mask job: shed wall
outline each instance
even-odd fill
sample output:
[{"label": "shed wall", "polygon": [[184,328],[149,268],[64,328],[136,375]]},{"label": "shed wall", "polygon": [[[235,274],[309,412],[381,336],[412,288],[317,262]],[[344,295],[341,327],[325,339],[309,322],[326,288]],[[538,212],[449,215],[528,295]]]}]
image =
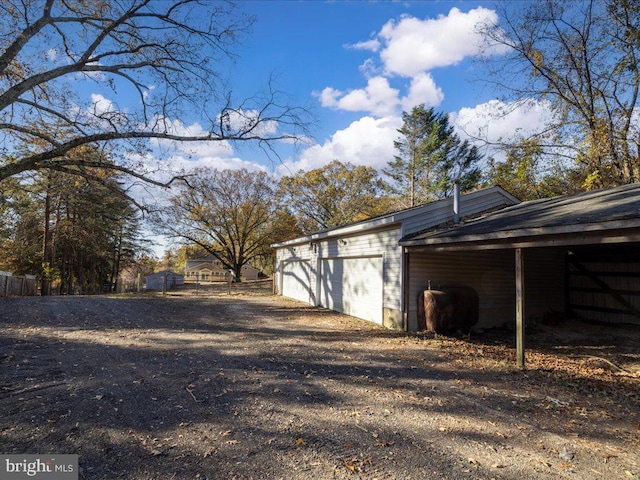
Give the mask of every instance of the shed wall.
[{"label": "shed wall", "polygon": [[[401,234],[401,230],[399,226],[376,231],[304,243],[278,248],[276,252],[277,269],[276,282],[276,289],[279,294],[283,294],[284,271],[288,262],[308,262],[310,275],[308,279],[311,296],[309,303],[315,305],[319,305],[321,296],[325,297],[332,292],[326,290],[328,285],[342,285],[343,281],[327,279],[323,282],[323,289],[321,293],[321,284],[318,280],[321,270],[321,265],[327,265],[329,261],[339,259],[351,259],[379,257],[382,259],[382,275],[383,279],[382,298],[382,305],[385,312],[385,325],[388,318],[395,317],[394,324],[401,318],[402,300],[402,250],[398,244]],[[341,300],[336,298],[336,304],[340,304]],[[332,302],[322,302],[328,304]]]},{"label": "shed wall", "polygon": [[566,248],[533,248],[524,250],[525,269],[524,273],[525,283],[525,320],[535,319],[541,322],[550,311],[564,312],[566,292],[565,275],[565,264]]},{"label": "shed wall", "polygon": [[[515,264],[514,249],[452,252],[412,253],[409,257],[408,324],[409,330],[417,330],[417,301],[419,293],[427,289],[430,281],[432,289],[436,289],[442,285],[464,285],[473,287],[478,292],[480,303],[480,317],[477,327],[488,328],[513,323],[515,319]],[[542,317],[549,309],[560,311],[564,309],[564,251],[551,249],[531,249],[524,252],[525,268],[525,318]]]},{"label": "shed wall", "polygon": [[515,269],[514,256],[512,250],[497,250],[493,251],[414,253],[409,255],[408,328],[414,332],[417,328],[417,303],[419,293],[427,289],[430,281],[432,289],[448,285],[463,285],[472,287],[477,291],[480,301],[480,318],[478,326],[485,327],[501,325],[513,319],[515,308],[514,267]]}]

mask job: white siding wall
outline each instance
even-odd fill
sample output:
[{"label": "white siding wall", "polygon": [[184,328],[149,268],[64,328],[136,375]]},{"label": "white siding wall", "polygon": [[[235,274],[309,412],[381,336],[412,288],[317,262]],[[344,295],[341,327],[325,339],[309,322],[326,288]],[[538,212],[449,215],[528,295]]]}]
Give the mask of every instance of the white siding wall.
[{"label": "white siding wall", "polygon": [[310,288],[314,293],[311,303],[318,304],[319,286],[317,280],[320,262],[324,259],[368,257],[381,256],[383,260],[383,278],[384,282],[383,295],[383,307],[400,310],[402,301],[401,289],[402,273],[402,261],[401,248],[398,244],[400,237],[400,226],[395,226],[389,229],[344,237],[322,240],[278,248],[276,253],[277,269],[278,273],[276,279],[278,293],[282,294],[282,275],[285,262],[307,260],[311,263],[311,271]]},{"label": "white siding wall", "polygon": [[401,248],[398,244],[400,237],[400,227],[364,234],[326,240],[318,243],[317,257],[321,259],[336,258],[351,258],[377,256],[383,256],[383,279],[384,283],[383,296],[383,307],[400,310],[402,300],[401,291],[402,269],[402,261]]},{"label": "white siding wall", "polygon": [[[316,289],[316,279],[317,275],[316,266],[316,257],[313,251],[313,247],[306,243],[297,245],[279,248],[276,252],[276,292],[281,295],[284,294],[283,289],[284,274],[287,269],[286,264],[293,261],[297,262],[304,261],[308,262],[310,267],[309,278],[309,292],[315,293]],[[315,304],[315,298],[312,298],[310,303]]]},{"label": "white siding wall", "polygon": [[383,324],[383,256],[373,256],[369,257],[356,257],[321,259],[320,268],[318,302],[321,306],[380,324]]}]

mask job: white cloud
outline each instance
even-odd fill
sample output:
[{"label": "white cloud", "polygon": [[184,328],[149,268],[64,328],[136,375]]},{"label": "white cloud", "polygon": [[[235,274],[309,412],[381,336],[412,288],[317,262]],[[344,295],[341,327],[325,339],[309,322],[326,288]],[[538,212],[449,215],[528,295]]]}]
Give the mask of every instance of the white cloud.
[{"label": "white cloud", "polygon": [[368,79],[382,74],[382,68],[378,65],[374,59],[370,58],[363,62],[363,63],[359,68],[360,72],[364,75],[364,77]]},{"label": "white cloud", "polygon": [[436,85],[432,77],[429,73],[423,73],[415,76],[411,81],[408,94],[402,100],[402,109],[407,112],[417,105],[424,104],[428,107],[434,107],[439,105],[444,99],[444,94],[441,88]]},{"label": "white cloud", "polygon": [[[225,158],[230,157],[233,153],[233,149],[230,143],[226,140],[220,141],[179,141],[164,139],[151,139],[150,141],[153,146],[169,150],[172,154],[189,156],[190,157],[221,157]],[[154,127],[148,127],[155,131],[162,132],[185,137],[203,137],[209,134],[198,122],[188,125],[186,125],[179,120],[174,120],[166,118],[157,118]]]},{"label": "white cloud", "polygon": [[84,113],[74,107],[70,111],[76,111],[80,117],[85,117],[88,122],[97,127],[104,128],[108,130],[112,129],[114,125],[125,125],[128,120],[128,112],[125,110],[121,110],[109,99],[100,94],[90,94],[91,104]]},{"label": "white cloud", "polygon": [[197,168],[211,168],[221,170],[229,169],[232,170],[245,169],[249,171],[267,171],[266,167],[258,164],[235,157],[226,157],[204,156],[192,159],[177,155],[167,161],[172,171],[180,171],[191,172]]},{"label": "white cloud", "polygon": [[147,100],[154,90],[155,90],[156,86],[154,85],[149,85],[144,91],[143,89],[142,97],[143,95],[143,100]]},{"label": "white cloud", "polygon": [[498,100],[492,100],[471,108],[463,108],[458,112],[451,115],[450,119],[460,135],[465,137],[478,138],[494,143],[517,136],[529,137],[543,131],[545,127],[553,121],[553,115],[550,102],[532,100],[522,103],[505,103]]},{"label": "white cloud", "polygon": [[248,132],[252,135],[261,136],[267,136],[274,135],[278,129],[278,123],[273,120],[267,121],[260,119],[260,112],[257,110],[232,110],[223,115],[222,122],[226,129],[235,132]]},{"label": "white cloud", "polygon": [[479,6],[466,13],[452,7],[447,16],[441,15],[434,19],[428,18],[424,20],[409,16],[404,16],[398,21],[390,21],[384,25],[379,34],[384,41],[385,45],[380,54],[386,70],[390,75],[395,74],[407,77],[412,77],[434,68],[458,64],[466,57],[480,55],[482,46],[482,37],[477,31],[477,26],[482,23],[495,24],[498,20],[496,12]]},{"label": "white cloud", "polygon": [[56,48],[51,48],[45,51],[45,57],[48,61],[53,62],[55,62],[58,56],[58,52]]},{"label": "white cloud", "polygon": [[[192,174],[197,168],[230,169],[234,170],[244,168],[249,171],[267,171],[266,166],[234,157],[224,157],[212,155],[206,155],[194,158],[178,154],[167,157],[149,153],[144,155],[129,152],[126,157],[130,165],[136,165],[137,170],[145,172],[149,177],[162,182],[168,182],[175,176],[181,174]],[[171,191],[167,189],[131,179],[132,183],[128,187],[128,193],[139,202],[158,206],[165,203]]]},{"label": "white cloud", "polygon": [[515,141],[521,138],[528,138],[544,131],[547,126],[554,121],[552,110],[549,102],[532,100],[522,103],[505,103],[498,100],[493,100],[470,108],[463,108],[459,111],[450,114],[450,120],[456,131],[461,138],[467,138],[480,147],[486,157],[493,157],[499,161],[505,161],[505,151],[498,145],[504,142]]},{"label": "white cloud", "polygon": [[345,48],[360,50],[366,50],[374,52],[377,52],[380,47],[380,42],[376,39],[372,39],[367,41],[362,41],[355,44],[345,44]]},{"label": "white cloud", "polygon": [[100,94],[91,94],[91,100],[92,104],[91,113],[94,115],[99,116],[108,113],[114,112],[115,108],[113,102]]},{"label": "white cloud", "polygon": [[337,108],[338,102],[339,97],[343,96],[345,92],[338,90],[331,87],[327,87],[319,94],[315,94],[319,97],[322,107]]},{"label": "white cloud", "polygon": [[391,115],[395,113],[399,104],[399,90],[391,87],[387,78],[378,76],[369,79],[367,86],[363,89],[355,89],[348,92],[339,91],[330,87],[325,88],[320,94],[320,98],[322,106],[334,108],[349,111],[360,111],[367,112],[380,117]]},{"label": "white cloud", "polygon": [[[435,68],[455,65],[468,57],[500,53],[496,47],[488,49],[479,30],[480,25],[498,24],[498,17],[495,11],[480,7],[465,12],[453,7],[447,15],[440,15],[436,18],[421,19],[406,15],[397,20],[391,20],[382,27],[376,38],[344,47],[379,52],[379,57],[368,58],[359,68],[367,80],[367,87],[342,91],[328,86],[318,96],[323,107],[349,111],[361,111],[379,117],[396,115],[400,107],[407,112],[416,105],[439,106],[444,99],[443,89],[437,85],[429,71]],[[398,76],[410,79],[406,91],[391,87],[389,79]]]},{"label": "white cloud", "polygon": [[397,129],[401,127],[403,121],[398,117],[374,118],[367,116],[354,122],[346,128],[338,131],[328,140],[321,145],[315,145],[303,151],[298,161],[288,161],[278,168],[278,173],[282,175],[289,175],[300,170],[309,170],[321,167],[336,159],[342,162],[349,162],[356,165],[365,165],[379,169],[385,167],[395,154],[393,143],[398,135]]}]

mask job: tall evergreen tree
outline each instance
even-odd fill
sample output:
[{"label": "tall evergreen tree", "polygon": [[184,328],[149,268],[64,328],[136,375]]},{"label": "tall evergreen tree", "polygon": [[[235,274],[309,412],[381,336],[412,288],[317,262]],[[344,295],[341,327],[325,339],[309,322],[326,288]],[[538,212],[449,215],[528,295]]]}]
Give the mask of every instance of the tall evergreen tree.
[{"label": "tall evergreen tree", "polygon": [[89,169],[81,176],[72,173],[48,172],[4,180],[0,193],[0,220],[5,228],[0,228],[0,270],[8,270],[18,274],[38,274],[41,278],[42,293],[89,294],[115,289],[120,274],[142,250],[139,235],[139,221],[137,212],[122,190],[118,177],[108,170]]},{"label": "tall evergreen tree", "polygon": [[466,140],[462,141],[454,132],[453,128],[449,123],[448,116],[431,108],[427,108],[422,104],[413,108],[410,113],[403,112],[403,126],[398,130],[400,137],[393,143],[398,153],[382,172],[389,177],[388,190],[397,200],[399,208],[407,208],[441,198],[449,194],[455,181],[459,182],[465,191],[475,187],[480,179],[480,171],[477,165],[481,157],[479,151]]}]

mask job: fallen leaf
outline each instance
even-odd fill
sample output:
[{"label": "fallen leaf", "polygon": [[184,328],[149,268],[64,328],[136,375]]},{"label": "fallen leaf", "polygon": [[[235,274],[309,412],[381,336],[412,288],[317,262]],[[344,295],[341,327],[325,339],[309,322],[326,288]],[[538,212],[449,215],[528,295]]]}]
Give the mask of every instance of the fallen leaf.
[{"label": "fallen leaf", "polygon": [[344,466],[351,471],[355,473],[356,469],[355,465],[345,462],[343,462],[343,466]]},{"label": "fallen leaf", "polygon": [[299,446],[303,446],[307,444],[306,440],[305,440],[301,437],[296,440],[296,444]]},{"label": "fallen leaf", "polygon": [[389,442],[384,440],[378,439],[376,442],[378,446],[386,447],[391,446],[392,446],[396,443],[394,442]]}]

